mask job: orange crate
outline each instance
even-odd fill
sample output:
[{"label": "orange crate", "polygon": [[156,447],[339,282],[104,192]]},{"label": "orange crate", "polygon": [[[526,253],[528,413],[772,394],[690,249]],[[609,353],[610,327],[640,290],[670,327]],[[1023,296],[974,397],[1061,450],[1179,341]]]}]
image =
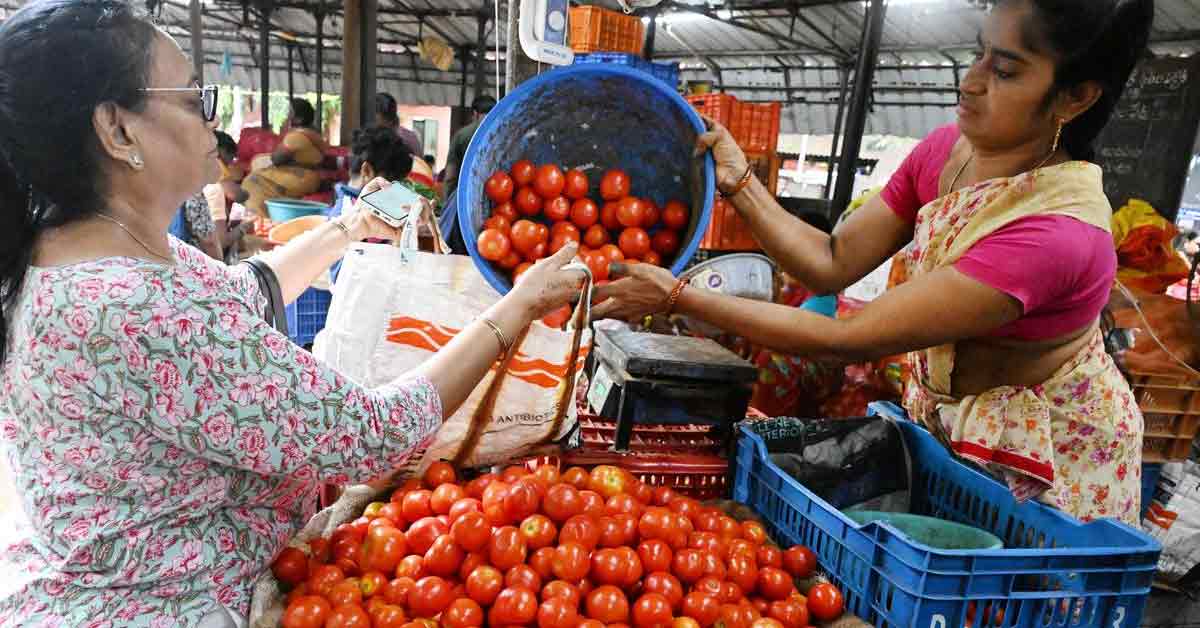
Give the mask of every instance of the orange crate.
[{"label": "orange crate", "polygon": [[737,142],[745,151],[761,153],[775,153],[778,146],[781,112],[781,102],[770,103],[737,103],[729,128],[731,133]]},{"label": "orange crate", "polygon": [[1186,460],[1191,455],[1192,443],[1200,429],[1200,380],[1176,376],[1132,374],[1133,392],[1144,417],[1143,462],[1156,463]]},{"label": "orange crate", "polygon": [[[737,212],[733,205],[718,194],[714,200],[710,223],[700,244],[701,249],[724,251],[755,251],[762,250],[748,224]],[[754,169],[756,177],[761,181],[771,194],[775,194],[777,190],[780,159],[776,153],[762,154],[746,153],[747,157]]]},{"label": "orange crate", "polygon": [[578,53],[605,52],[621,52],[641,55],[643,47],[644,27],[640,17],[593,6],[571,7],[569,14],[570,27],[569,42],[572,49]]},{"label": "orange crate", "polygon": [[698,112],[711,118],[723,126],[729,127],[739,103],[738,99],[734,96],[720,93],[687,96],[686,99]]},{"label": "orange crate", "polygon": [[[728,438],[721,432],[728,431],[719,426],[691,424],[683,425],[653,424],[634,424],[629,444],[629,450],[640,453],[685,453],[711,455],[719,455],[725,448]],[[583,445],[588,448],[610,449],[615,441],[617,421],[591,416],[579,416]]]},{"label": "orange crate", "polygon": [[730,491],[728,459],[713,455],[695,454],[625,453],[585,447],[565,454],[559,460],[560,468],[565,469],[572,466],[579,466],[589,469],[599,465],[613,465],[627,470],[638,479],[652,487],[665,486],[680,494],[700,500],[727,498]]}]

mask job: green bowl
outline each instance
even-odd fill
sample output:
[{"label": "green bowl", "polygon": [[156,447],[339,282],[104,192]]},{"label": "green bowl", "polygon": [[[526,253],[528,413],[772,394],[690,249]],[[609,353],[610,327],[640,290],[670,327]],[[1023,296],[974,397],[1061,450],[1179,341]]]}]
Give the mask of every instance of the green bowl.
[{"label": "green bowl", "polygon": [[925,516],[903,513],[850,510],[843,513],[853,521],[861,525],[874,522],[888,523],[914,541],[933,548],[948,550],[994,550],[1003,548],[1003,540],[990,533],[971,526]]}]

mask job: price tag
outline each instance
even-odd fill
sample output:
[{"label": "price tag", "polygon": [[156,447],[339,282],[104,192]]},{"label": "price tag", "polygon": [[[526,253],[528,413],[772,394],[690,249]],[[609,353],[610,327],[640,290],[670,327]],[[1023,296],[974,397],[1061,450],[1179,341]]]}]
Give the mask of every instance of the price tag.
[{"label": "price tag", "polygon": [[587,397],[589,408],[593,414],[599,415],[603,412],[604,405],[613,386],[613,380],[606,367],[602,362],[597,361],[594,375],[589,390]]}]

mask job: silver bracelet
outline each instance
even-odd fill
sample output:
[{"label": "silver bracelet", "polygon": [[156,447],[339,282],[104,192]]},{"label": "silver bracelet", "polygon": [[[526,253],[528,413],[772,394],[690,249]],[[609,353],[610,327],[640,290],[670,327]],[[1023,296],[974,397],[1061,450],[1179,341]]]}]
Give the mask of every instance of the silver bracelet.
[{"label": "silver bracelet", "polygon": [[492,329],[500,345],[501,349],[500,355],[504,356],[508,354],[510,348],[510,344],[505,335],[498,325],[493,321],[488,318],[482,318],[481,320]]},{"label": "silver bracelet", "polygon": [[350,242],[355,241],[349,229],[342,221],[336,219],[331,221],[330,221],[332,225],[342,231]]}]

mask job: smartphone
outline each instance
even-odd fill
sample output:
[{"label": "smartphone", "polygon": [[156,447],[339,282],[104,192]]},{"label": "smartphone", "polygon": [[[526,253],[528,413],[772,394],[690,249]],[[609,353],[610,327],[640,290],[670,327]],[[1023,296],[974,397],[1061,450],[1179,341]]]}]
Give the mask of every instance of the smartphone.
[{"label": "smartphone", "polygon": [[404,224],[411,213],[420,213],[423,201],[423,197],[401,183],[394,183],[388,187],[362,196],[358,199],[365,204],[373,214],[391,226],[398,228]]}]

